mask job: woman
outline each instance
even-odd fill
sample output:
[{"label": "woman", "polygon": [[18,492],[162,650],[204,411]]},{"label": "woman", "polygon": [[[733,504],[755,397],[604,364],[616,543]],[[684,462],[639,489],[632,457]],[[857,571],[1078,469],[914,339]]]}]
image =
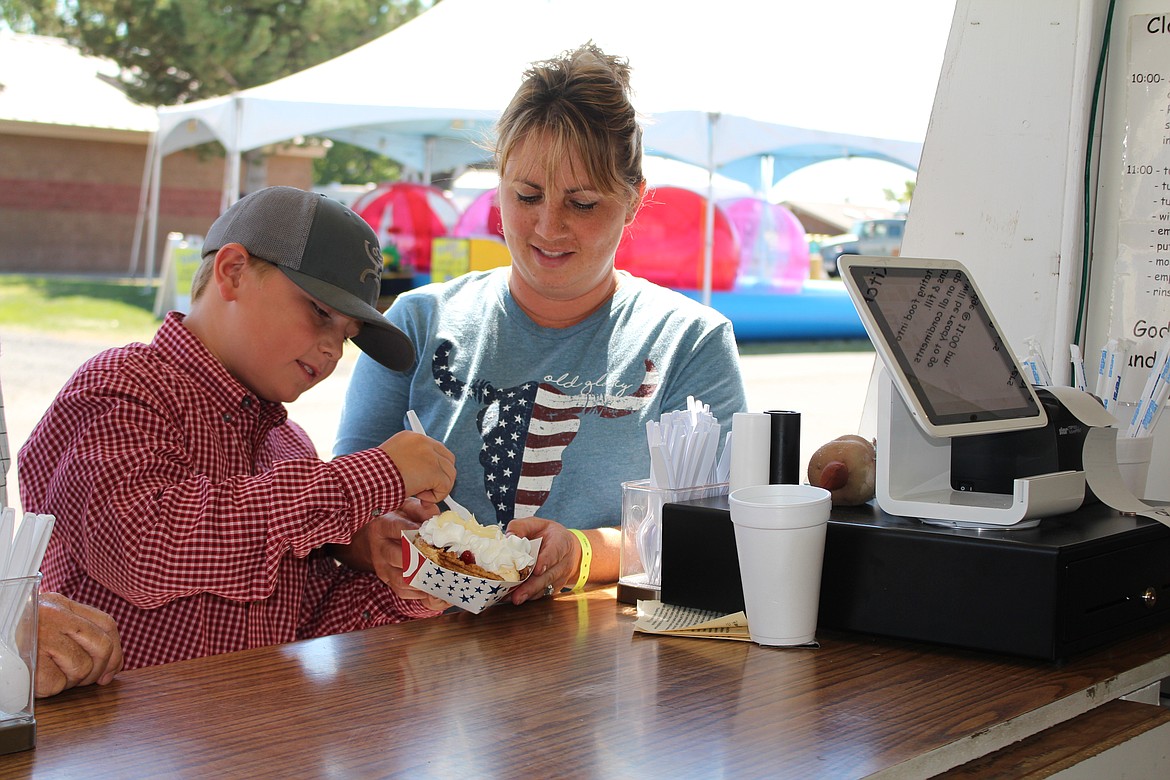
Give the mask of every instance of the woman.
[{"label": "woman", "polygon": [[406,410],[415,409],[428,432],[456,453],[458,475],[452,495],[485,523],[504,522],[511,533],[543,540],[535,573],[511,594],[514,604],[569,586],[616,581],[619,571],[621,483],[650,475],[645,423],[686,406],[689,394],[708,405],[727,431],[734,413],[745,410],[744,389],[730,321],[686,297],[614,269],[615,254],[624,230],[632,226],[645,194],[640,128],[629,97],[630,71],[626,62],[589,44],[532,67],[498,123],[496,149],[501,220],[512,266],[467,275],[400,295],[385,315],[413,341],[419,361],[403,375],[360,357],[347,393],[334,454],[358,451],[404,427]]}]

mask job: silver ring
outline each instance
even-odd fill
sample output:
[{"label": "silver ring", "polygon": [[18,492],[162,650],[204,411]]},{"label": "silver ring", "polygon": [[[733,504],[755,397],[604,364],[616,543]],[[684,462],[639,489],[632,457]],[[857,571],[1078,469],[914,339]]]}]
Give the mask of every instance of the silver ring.
[{"label": "silver ring", "polygon": [[553,595],[554,591],[554,586],[550,582],[546,587],[544,595],[549,596]]}]

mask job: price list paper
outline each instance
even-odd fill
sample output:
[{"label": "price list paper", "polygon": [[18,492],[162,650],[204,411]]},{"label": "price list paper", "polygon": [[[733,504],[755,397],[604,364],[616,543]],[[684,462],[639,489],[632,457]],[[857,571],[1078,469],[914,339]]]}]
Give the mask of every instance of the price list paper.
[{"label": "price list paper", "polygon": [[1154,364],[1156,348],[1170,333],[1170,13],[1130,16],[1127,71],[1125,75],[1125,125],[1118,223],[1118,256],[1113,284],[1110,336],[1132,339],[1135,343],[1120,395],[1131,401],[1138,393],[1147,372]]}]

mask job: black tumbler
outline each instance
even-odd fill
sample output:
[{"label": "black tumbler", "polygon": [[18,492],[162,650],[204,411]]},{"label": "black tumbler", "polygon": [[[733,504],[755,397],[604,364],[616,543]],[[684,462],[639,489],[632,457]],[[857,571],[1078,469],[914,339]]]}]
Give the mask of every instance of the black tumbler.
[{"label": "black tumbler", "polygon": [[768,410],[771,420],[771,430],[769,480],[769,484],[800,484],[799,470],[800,466],[800,413],[795,411],[775,410]]}]

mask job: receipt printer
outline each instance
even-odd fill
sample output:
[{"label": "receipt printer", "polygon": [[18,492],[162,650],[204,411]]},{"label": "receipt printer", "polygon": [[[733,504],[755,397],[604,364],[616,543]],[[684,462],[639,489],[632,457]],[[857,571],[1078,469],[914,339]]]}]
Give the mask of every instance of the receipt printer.
[{"label": "receipt printer", "polygon": [[[1000,433],[958,437],[951,439],[951,486],[953,490],[1006,494],[1012,495],[1014,479],[1064,471],[1081,471],[1083,444],[1090,427],[1081,422],[1050,393],[1042,388],[1035,388],[1049,420],[1045,427]],[[1096,500],[1086,489],[1086,500]]]}]

